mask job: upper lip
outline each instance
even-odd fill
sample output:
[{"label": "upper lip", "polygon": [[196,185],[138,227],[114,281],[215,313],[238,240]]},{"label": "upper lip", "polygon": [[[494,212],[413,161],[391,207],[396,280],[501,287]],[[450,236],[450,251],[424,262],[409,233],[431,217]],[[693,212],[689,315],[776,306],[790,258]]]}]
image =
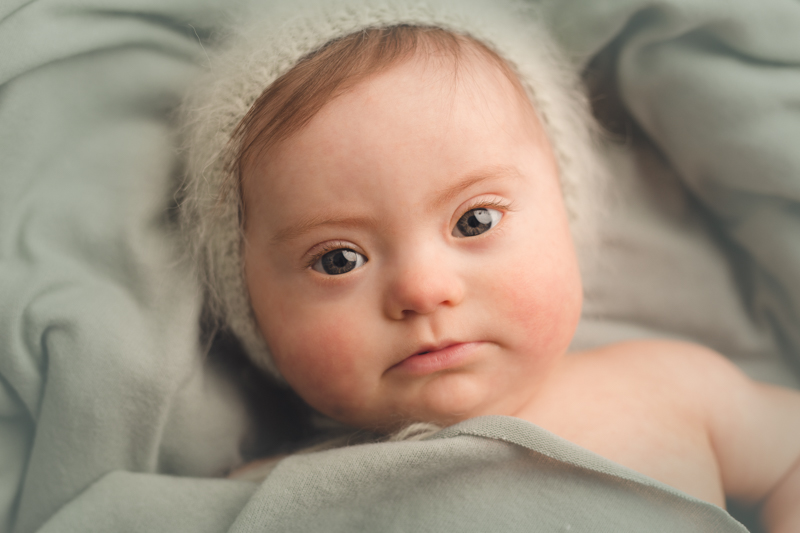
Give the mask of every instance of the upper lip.
[{"label": "upper lip", "polygon": [[440,350],[444,349],[448,347],[457,344],[461,343],[457,341],[448,340],[435,344],[426,344],[421,346],[412,356]]}]

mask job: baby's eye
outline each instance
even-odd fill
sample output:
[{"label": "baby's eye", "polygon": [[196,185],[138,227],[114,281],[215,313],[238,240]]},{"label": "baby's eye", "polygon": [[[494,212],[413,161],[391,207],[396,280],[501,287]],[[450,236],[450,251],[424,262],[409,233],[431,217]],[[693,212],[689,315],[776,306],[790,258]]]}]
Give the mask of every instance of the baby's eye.
[{"label": "baby's eye", "polygon": [[453,230],[452,235],[456,237],[470,237],[479,235],[486,232],[497,224],[504,214],[496,209],[485,208],[480,208],[472,209],[463,214],[456,224]]},{"label": "baby's eye", "polygon": [[335,275],[343,274],[364,265],[367,261],[365,256],[355,251],[345,248],[341,248],[330,251],[324,254],[312,265],[312,269],[324,274]]}]

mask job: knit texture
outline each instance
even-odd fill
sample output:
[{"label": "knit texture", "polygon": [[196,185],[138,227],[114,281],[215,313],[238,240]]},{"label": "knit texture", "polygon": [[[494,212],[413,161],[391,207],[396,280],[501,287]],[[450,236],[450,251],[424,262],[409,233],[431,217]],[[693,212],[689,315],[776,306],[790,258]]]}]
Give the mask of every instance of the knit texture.
[{"label": "knit texture", "polygon": [[241,196],[228,172],[239,149],[230,135],[262,92],[303,58],[333,40],[367,28],[378,28],[402,24],[438,27],[479,40],[503,57],[518,75],[535,108],[554,149],[573,235],[584,270],[593,256],[592,230],[602,202],[598,201],[603,167],[596,154],[592,122],[578,77],[567,60],[559,52],[532,5],[513,0],[411,0],[390,2],[375,0],[309,0],[259,8],[233,24],[222,46],[210,58],[209,72],[187,98],[183,110],[188,168],[181,211],[183,232],[207,292],[208,314],[235,333],[252,359],[276,377],[280,377],[254,317],[245,285],[242,256],[243,245]]}]

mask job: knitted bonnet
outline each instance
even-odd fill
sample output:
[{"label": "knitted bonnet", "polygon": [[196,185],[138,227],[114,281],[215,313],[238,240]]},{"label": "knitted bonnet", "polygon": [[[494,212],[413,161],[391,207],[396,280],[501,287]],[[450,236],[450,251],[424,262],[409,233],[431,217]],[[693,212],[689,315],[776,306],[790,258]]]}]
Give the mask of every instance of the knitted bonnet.
[{"label": "knitted bonnet", "polygon": [[554,150],[572,231],[583,268],[591,253],[593,218],[598,203],[594,197],[601,168],[594,149],[592,124],[578,78],[547,35],[533,6],[520,0],[287,0],[253,8],[246,13],[247,21],[232,24],[226,39],[211,55],[207,75],[197,82],[185,102],[182,113],[187,159],[187,173],[181,206],[181,227],[204,286],[208,314],[238,337],[251,359],[280,380],[280,376],[256,322],[245,285],[242,256],[241,199],[239,191],[225,191],[233,182],[228,174],[238,148],[230,141],[233,131],[262,92],[301,59],[331,41],[364,29],[399,25],[434,26],[481,41],[507,61],[529,95]]}]

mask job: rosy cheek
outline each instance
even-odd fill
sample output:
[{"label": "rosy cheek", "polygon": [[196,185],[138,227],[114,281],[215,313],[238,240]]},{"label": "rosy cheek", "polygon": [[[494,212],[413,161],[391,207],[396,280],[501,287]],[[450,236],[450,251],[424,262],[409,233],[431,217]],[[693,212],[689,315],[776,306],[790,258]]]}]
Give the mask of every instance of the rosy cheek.
[{"label": "rosy cheek", "polygon": [[327,412],[339,405],[351,403],[353,394],[360,390],[357,386],[359,363],[364,364],[366,358],[359,348],[363,346],[364,340],[359,332],[357,321],[352,317],[335,316],[330,317],[300,320],[302,327],[284,328],[284,334],[278,334],[274,341],[276,361],[282,373],[290,384],[305,400],[318,409]]},{"label": "rosy cheek", "polygon": [[579,280],[570,268],[561,270],[555,267],[532,274],[528,265],[522,265],[512,269],[496,283],[495,287],[498,297],[503,299],[504,320],[515,326],[515,330],[523,332],[519,342],[535,353],[554,356],[560,355],[570,342],[580,314],[581,300],[581,288]]}]

